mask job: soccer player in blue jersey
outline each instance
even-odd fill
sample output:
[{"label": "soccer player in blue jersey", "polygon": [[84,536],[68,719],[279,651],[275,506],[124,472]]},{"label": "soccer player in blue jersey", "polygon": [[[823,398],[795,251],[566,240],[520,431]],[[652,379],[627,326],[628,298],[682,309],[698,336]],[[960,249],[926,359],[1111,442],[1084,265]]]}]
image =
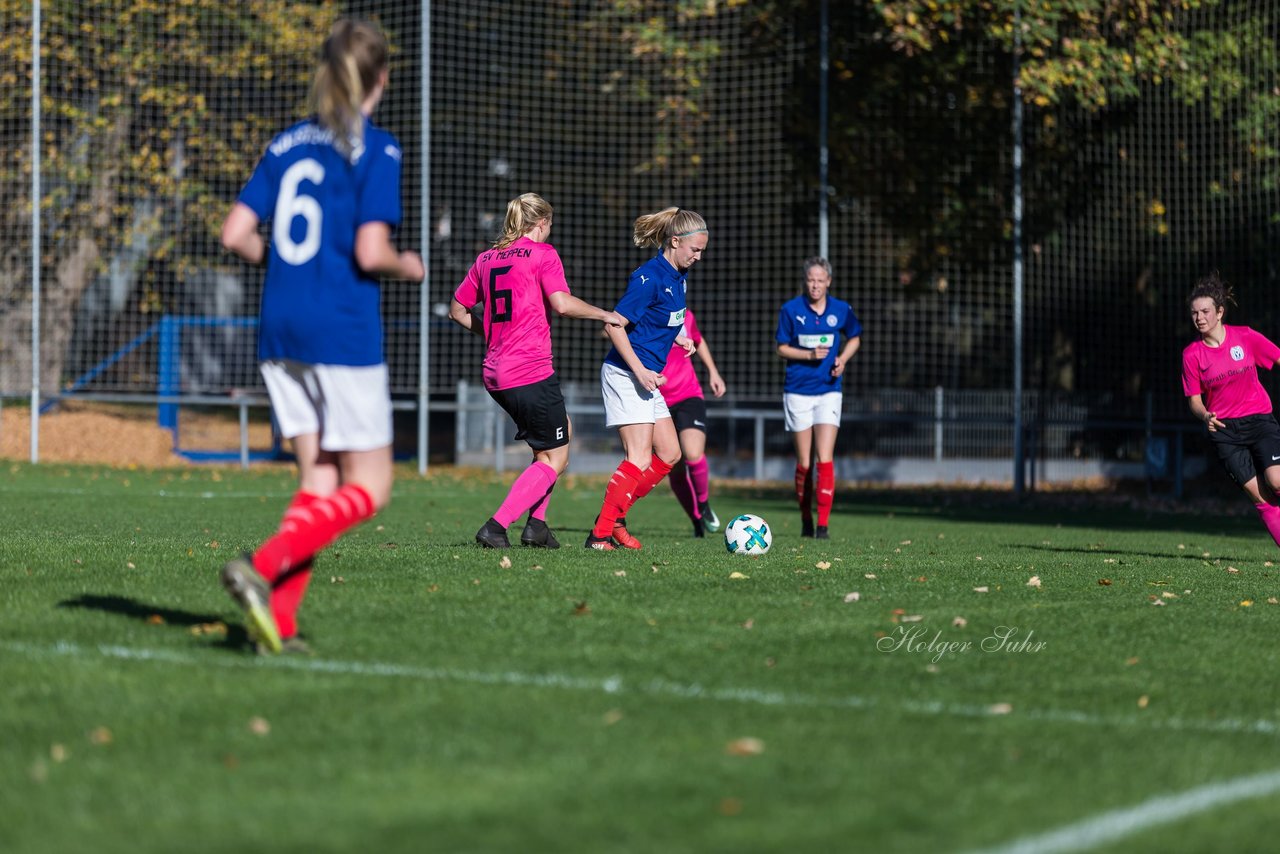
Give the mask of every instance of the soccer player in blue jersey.
[{"label": "soccer player in blue jersey", "polygon": [[[833,269],[824,257],[810,257],[804,261],[805,292],[782,304],[776,334],[777,354],[786,361],[784,392],[784,410],[786,429],[793,434],[796,457],[795,489],[802,516],[802,536],[828,539],[829,516],[835,492],[834,451],[842,410],[842,378],[847,364],[860,347],[861,324],[848,303],[829,295]],[[809,471],[816,456],[818,525],[815,529],[811,507],[814,491]]]},{"label": "soccer player in blue jersey", "polygon": [[666,382],[662,372],[676,338],[682,333],[686,306],[686,272],[701,259],[709,238],[705,220],[696,212],[673,207],[635,219],[632,238],[636,246],[659,248],[659,253],[632,273],[627,289],[614,310],[628,322],[626,327],[605,326],[613,346],[602,363],[601,378],[607,427],[617,427],[626,456],[607,484],[601,511],[584,546],[599,550],[611,550],[619,546],[638,550],[642,544],[625,529],[625,513],[668,473],[681,454],[678,435],[659,387]]},{"label": "soccer player in blue jersey", "polygon": [[[230,561],[222,570],[222,584],[245,612],[249,632],[261,653],[307,650],[297,636],[296,617],[317,552],[388,504],[392,481],[392,427],[388,372],[383,353],[379,276],[420,282],[426,274],[419,254],[396,249],[391,236],[401,220],[401,150],[394,136],[369,122],[388,81],[388,45],[382,33],[366,22],[340,20],[325,39],[312,90],[315,114],[285,130],[273,139],[222,226],[222,245],[250,263],[266,265],[258,339],[260,367],[281,433],[291,441],[299,469],[299,487],[284,514],[279,530],[252,555]],[[264,239],[257,226],[270,220],[270,242]]]}]

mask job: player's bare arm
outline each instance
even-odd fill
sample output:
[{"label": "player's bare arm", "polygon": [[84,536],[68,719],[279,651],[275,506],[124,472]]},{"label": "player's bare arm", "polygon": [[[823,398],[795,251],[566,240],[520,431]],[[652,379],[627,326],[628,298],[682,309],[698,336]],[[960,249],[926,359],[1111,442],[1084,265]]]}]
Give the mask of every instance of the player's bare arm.
[{"label": "player's bare arm", "polygon": [[605,310],[584,301],[569,293],[561,291],[551,294],[547,299],[552,308],[558,315],[575,319],[598,320],[608,325],[620,328],[626,326],[626,319],[615,312]]},{"label": "player's bare arm", "polygon": [[391,239],[391,228],[387,223],[371,222],[363,225],[357,230],[355,248],[355,259],[361,270],[368,274],[419,282],[425,277],[425,269],[419,254],[411,251],[398,251]]},{"label": "player's bare arm", "polygon": [[250,264],[261,265],[266,261],[266,241],[258,231],[259,219],[252,209],[238,201],[224,221],[221,233],[221,242],[224,248],[234,253]]},{"label": "player's bare arm", "polygon": [[611,342],[631,372],[635,375],[638,382],[648,391],[654,391],[666,382],[666,378],[662,374],[646,369],[637,356],[623,327],[606,326],[605,330]]}]

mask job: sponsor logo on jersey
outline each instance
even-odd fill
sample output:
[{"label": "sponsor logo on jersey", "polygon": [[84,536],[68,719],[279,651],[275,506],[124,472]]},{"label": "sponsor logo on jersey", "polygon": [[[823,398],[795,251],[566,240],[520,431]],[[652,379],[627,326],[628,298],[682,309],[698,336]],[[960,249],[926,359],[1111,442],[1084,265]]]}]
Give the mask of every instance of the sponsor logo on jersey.
[{"label": "sponsor logo on jersey", "polygon": [[679,310],[670,312],[667,325],[669,327],[683,326],[684,321],[685,309],[683,308]]},{"label": "sponsor logo on jersey", "polygon": [[1242,361],[1245,357],[1243,346],[1236,345],[1231,348],[1230,353],[1232,360],[1237,361]]}]

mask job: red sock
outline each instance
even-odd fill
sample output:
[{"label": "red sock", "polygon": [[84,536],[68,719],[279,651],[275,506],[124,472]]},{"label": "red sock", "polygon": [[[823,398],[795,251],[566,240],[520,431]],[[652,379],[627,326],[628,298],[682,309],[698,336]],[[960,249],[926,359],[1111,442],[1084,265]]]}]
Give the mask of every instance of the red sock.
[{"label": "red sock", "polygon": [[835,482],[833,461],[817,462],[817,508],[818,512],[817,525],[824,527],[828,525],[829,517],[833,502]]},{"label": "red sock", "polygon": [[[270,605],[282,638],[293,637],[297,632],[296,615],[311,578],[313,561],[309,558],[300,565],[278,577],[271,592]],[[308,507],[321,500],[321,496],[300,490],[294,496],[284,515],[286,521],[295,510]]]},{"label": "red sock", "polygon": [[812,482],[809,477],[810,469],[797,464],[795,471],[795,488],[797,501],[801,511],[803,520],[812,523],[811,499],[812,495]]},{"label": "red sock", "polygon": [[643,473],[640,483],[631,500],[631,505],[633,505],[650,492],[672,469],[672,465],[664,462],[655,454],[651,459],[649,467]]},{"label": "red sock", "polygon": [[374,500],[362,486],[349,484],[306,507],[290,508],[279,531],[259,548],[253,558],[254,567],[268,582],[273,582],[284,572],[301,564],[338,538],[342,533],[375,514]]},{"label": "red sock", "polygon": [[628,460],[624,460],[612,476],[606,488],[603,504],[592,534],[597,537],[611,536],[614,525],[618,517],[623,515],[632,502],[632,497],[638,488],[644,473]]}]

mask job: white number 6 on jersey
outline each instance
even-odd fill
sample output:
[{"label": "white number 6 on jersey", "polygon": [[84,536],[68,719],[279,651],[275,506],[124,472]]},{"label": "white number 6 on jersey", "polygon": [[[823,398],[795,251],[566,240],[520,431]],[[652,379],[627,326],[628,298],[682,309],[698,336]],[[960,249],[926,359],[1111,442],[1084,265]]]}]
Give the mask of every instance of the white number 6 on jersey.
[{"label": "white number 6 on jersey", "polygon": [[[272,239],[277,252],[283,261],[291,265],[298,266],[310,261],[319,251],[321,239],[323,212],[317,200],[312,196],[299,192],[299,185],[304,179],[318,185],[323,181],[325,173],[322,165],[314,159],[307,158],[296,162],[287,169],[283,176],[274,214]],[[306,225],[306,231],[301,242],[295,242],[291,235],[293,219],[302,216]]]}]

